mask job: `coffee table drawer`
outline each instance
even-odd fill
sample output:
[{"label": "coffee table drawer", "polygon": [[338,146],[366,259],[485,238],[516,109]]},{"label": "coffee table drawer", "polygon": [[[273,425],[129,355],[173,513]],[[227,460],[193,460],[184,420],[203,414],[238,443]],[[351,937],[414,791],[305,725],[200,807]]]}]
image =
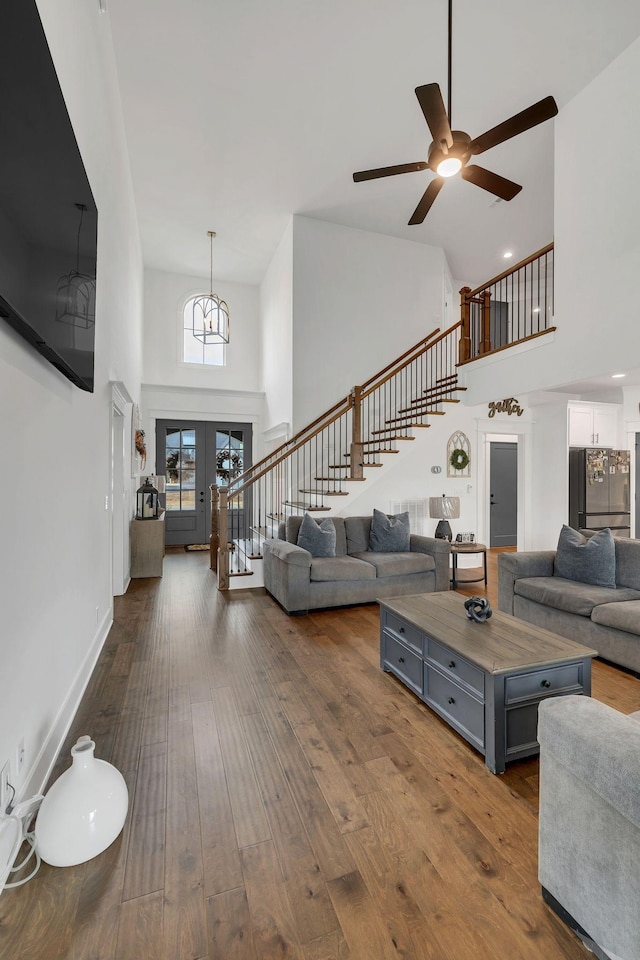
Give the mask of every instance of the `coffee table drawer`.
[{"label": "coffee table drawer", "polygon": [[418,694],[422,694],[422,658],[413,653],[405,646],[397,641],[385,630],[383,635],[384,641],[384,664]]},{"label": "coffee table drawer", "polygon": [[454,678],[461,680],[479,694],[484,697],[484,672],[480,669],[458,654],[443,646],[429,637],[428,646],[428,658],[434,662]]},{"label": "coffee table drawer", "polygon": [[484,704],[438,670],[425,664],[424,671],[424,699],[467,739],[482,749],[484,748]]},{"label": "coffee table drawer", "polygon": [[387,631],[394,633],[405,643],[414,649],[418,654],[422,654],[423,644],[423,636],[421,632],[409,624],[403,621],[399,618],[384,610],[383,619],[383,628]]},{"label": "coffee table drawer", "polygon": [[513,675],[506,678],[505,687],[505,703],[508,704],[518,700],[539,696],[544,697],[568,688],[581,688],[583,684],[583,676],[582,663],[569,663],[527,673]]}]

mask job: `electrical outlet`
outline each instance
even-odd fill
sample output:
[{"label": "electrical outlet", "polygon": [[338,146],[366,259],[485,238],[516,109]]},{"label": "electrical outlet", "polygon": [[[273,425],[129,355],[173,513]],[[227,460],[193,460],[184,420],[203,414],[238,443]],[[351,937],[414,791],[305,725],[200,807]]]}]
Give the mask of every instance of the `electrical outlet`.
[{"label": "electrical outlet", "polygon": [[5,814],[11,798],[8,784],[10,780],[10,764],[8,760],[6,762],[0,771],[0,815]]},{"label": "electrical outlet", "polygon": [[18,774],[21,772],[24,765],[25,757],[25,747],[24,738],[21,738],[16,751],[16,769]]}]

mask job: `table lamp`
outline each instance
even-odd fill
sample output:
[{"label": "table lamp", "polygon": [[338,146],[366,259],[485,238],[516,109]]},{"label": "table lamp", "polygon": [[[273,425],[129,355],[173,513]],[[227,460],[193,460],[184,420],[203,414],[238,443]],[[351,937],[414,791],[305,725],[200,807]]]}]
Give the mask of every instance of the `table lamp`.
[{"label": "table lamp", "polygon": [[442,497],[429,497],[429,514],[430,518],[439,520],[434,534],[435,538],[452,540],[452,532],[448,520],[460,518],[460,497],[448,497],[443,494]]}]

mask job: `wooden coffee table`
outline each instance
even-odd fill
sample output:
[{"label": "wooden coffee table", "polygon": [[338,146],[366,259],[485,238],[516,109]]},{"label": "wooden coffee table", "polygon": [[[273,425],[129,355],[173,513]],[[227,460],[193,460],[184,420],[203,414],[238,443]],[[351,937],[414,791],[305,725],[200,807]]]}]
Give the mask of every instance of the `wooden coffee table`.
[{"label": "wooden coffee table", "polygon": [[483,624],[467,619],[463,598],[458,594],[439,592],[380,601],[380,656],[382,669],[392,673],[471,744],[484,755],[487,767],[494,773],[504,772],[506,762],[538,754],[537,715],[539,701],[550,696],[591,693],[591,661],[597,651],[497,611]]}]

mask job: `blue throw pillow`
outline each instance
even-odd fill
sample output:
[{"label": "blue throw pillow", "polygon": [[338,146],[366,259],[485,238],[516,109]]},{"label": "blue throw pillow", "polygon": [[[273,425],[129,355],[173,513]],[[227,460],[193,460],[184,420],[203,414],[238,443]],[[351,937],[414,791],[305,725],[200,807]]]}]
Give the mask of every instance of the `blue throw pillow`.
[{"label": "blue throw pillow", "polygon": [[593,585],[615,588],[615,542],[611,531],[608,527],[596,533],[588,539],[569,526],[563,525],[558,542],[554,565],[554,575],[568,579]]},{"label": "blue throw pillow", "polygon": [[373,508],[373,517],[371,527],[369,546],[371,551],[380,552],[408,552],[410,548],[410,528],[408,512],[396,515],[387,515]]},{"label": "blue throw pillow", "polygon": [[297,545],[309,551],[313,557],[336,557],[336,529],[331,519],[327,518],[318,523],[307,513],[303,517],[297,539]]}]

